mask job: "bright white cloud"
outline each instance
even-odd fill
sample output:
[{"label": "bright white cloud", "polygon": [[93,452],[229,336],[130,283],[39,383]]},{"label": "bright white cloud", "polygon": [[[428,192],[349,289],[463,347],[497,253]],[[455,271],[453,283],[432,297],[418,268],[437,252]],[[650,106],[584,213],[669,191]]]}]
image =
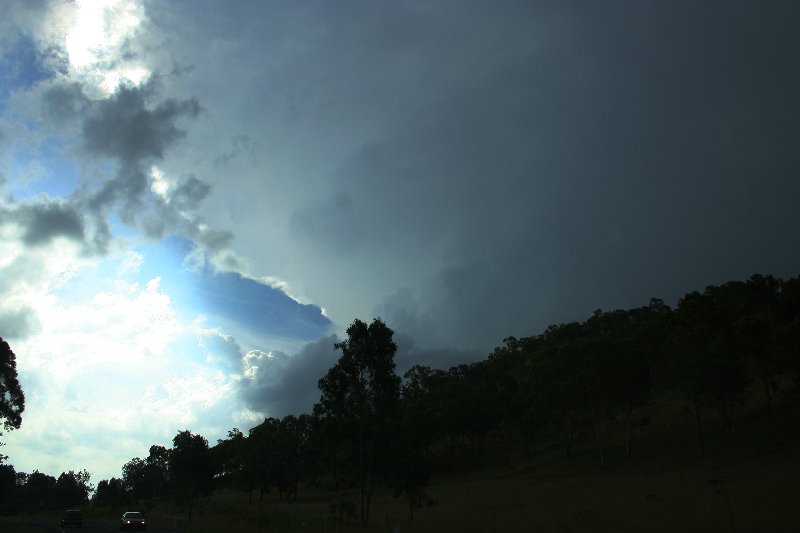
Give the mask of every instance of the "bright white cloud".
[{"label": "bright white cloud", "polygon": [[[37,334],[11,344],[18,356],[18,368],[28,396],[23,427],[7,436],[8,445],[4,450],[18,470],[52,470],[91,467],[98,479],[118,475],[122,464],[153,443],[167,444],[179,429],[202,424],[203,413],[211,409],[233,412],[239,409],[232,402],[229,378],[213,365],[207,364],[197,346],[205,338],[224,334],[200,329],[178,317],[172,297],[162,290],[158,276],[140,283],[134,276],[143,263],[142,255],[133,252],[123,253],[115,260],[105,259],[100,266],[81,259],[75,246],[50,247],[48,260],[43,256],[31,257],[32,250],[17,251],[15,258],[3,267],[6,271],[19,261],[34,262],[46,267],[6,292],[9,306],[23,301],[34,310],[40,327]],[[111,276],[86,301],[68,301],[60,293],[84,268],[100,268]],[[99,437],[105,442],[102,462],[89,454]],[[222,435],[227,421],[218,418],[204,428]],[[57,440],[48,446],[42,442],[48,438]],[[7,251],[11,245],[5,240],[2,247]],[[86,449],[84,456],[72,449]]]},{"label": "bright white cloud", "polygon": [[144,13],[143,8],[134,0],[82,0],[75,3],[76,8],[73,25],[68,29],[63,39],[72,72],[70,76],[89,85],[90,94],[95,97],[108,96],[123,82],[139,85],[151,75],[147,68],[124,57],[123,48],[135,34],[142,20]]}]

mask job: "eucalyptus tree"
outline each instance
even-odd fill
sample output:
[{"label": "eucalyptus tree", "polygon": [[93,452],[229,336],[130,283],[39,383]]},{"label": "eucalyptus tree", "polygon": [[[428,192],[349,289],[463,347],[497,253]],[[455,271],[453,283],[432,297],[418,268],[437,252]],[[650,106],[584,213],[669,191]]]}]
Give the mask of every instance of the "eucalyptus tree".
[{"label": "eucalyptus tree", "polygon": [[169,466],[170,480],[175,500],[178,505],[188,507],[188,521],[191,522],[194,505],[196,501],[203,502],[206,497],[210,496],[213,489],[214,473],[209,454],[208,441],[201,435],[185,430],[178,433],[173,439],[173,447],[169,454]]},{"label": "eucalyptus tree", "polygon": [[566,455],[571,456],[578,420],[583,408],[579,386],[579,376],[575,369],[580,367],[585,347],[585,331],[578,321],[549,326],[542,336],[542,345],[531,360],[530,371],[530,385],[536,390],[537,399],[550,413],[551,418],[560,425],[564,436],[564,450]]},{"label": "eucalyptus tree", "polygon": [[800,390],[800,275],[787,280],[783,283],[779,301],[779,321],[777,329],[777,339],[778,349],[785,364],[793,373],[795,390]]},{"label": "eucalyptus tree", "polygon": [[101,480],[98,484],[92,499],[93,506],[110,506],[113,510],[126,501],[127,495],[122,480],[115,477],[105,480]]},{"label": "eucalyptus tree", "polygon": [[783,281],[770,276],[754,275],[746,283],[748,295],[747,301],[751,308],[735,323],[739,345],[745,348],[754,365],[756,375],[761,384],[765,397],[767,411],[771,413],[774,396],[780,389],[780,381],[786,369],[786,362],[782,356],[778,337],[780,328],[780,303],[784,285]]},{"label": "eucalyptus tree", "polygon": [[54,493],[55,501],[60,505],[64,507],[73,507],[88,503],[90,493],[95,489],[90,483],[91,474],[87,470],[63,472],[57,479],[54,488]]},{"label": "eucalyptus tree", "polygon": [[[0,337],[0,421],[3,429],[7,431],[17,429],[21,426],[25,402],[24,393],[18,379],[16,364],[16,356],[8,343]],[[5,458],[1,453],[0,455],[0,465]]]},{"label": "eucalyptus tree", "polygon": [[606,440],[609,422],[614,417],[621,402],[618,393],[620,386],[625,389],[625,381],[632,378],[623,375],[628,358],[629,347],[626,336],[629,325],[629,318],[626,311],[617,311],[604,313],[599,309],[581,326],[584,332],[581,344],[581,354],[576,371],[576,387],[584,403],[584,408],[589,415],[598,445],[600,461],[603,466],[606,462]]},{"label": "eucalyptus tree", "polygon": [[21,508],[32,514],[52,507],[55,503],[55,489],[57,480],[52,476],[35,470],[31,474],[21,476],[18,473],[18,480],[24,479],[24,485],[19,487],[20,505]]},{"label": "eucalyptus tree", "polygon": [[720,412],[732,436],[736,440],[736,422],[738,409],[742,402],[748,382],[747,368],[733,333],[732,318],[735,314],[731,305],[732,287],[710,286],[702,293],[695,291],[680,298],[674,317],[674,328],[668,344],[671,354],[673,377],[686,396],[694,413],[697,428],[701,454],[705,454],[705,443],[702,424],[702,412],[705,407],[715,408]]},{"label": "eucalyptus tree", "polygon": [[[762,346],[749,351],[745,348],[749,335],[755,333],[748,328],[744,330],[744,335],[737,329],[737,325],[752,315],[757,307],[747,293],[749,288],[744,282],[729,282],[719,286],[707,286],[704,296],[709,302],[705,309],[709,314],[707,320],[711,327],[711,333],[706,339],[709,344],[707,354],[711,356],[714,378],[710,380],[706,384],[712,407],[722,415],[726,427],[735,441],[738,437],[737,432],[738,414],[743,403],[746,390],[751,380],[748,370],[748,362],[753,359],[753,351],[769,350],[769,346]],[[755,328],[764,343],[769,344],[768,325],[765,329],[759,326]]]},{"label": "eucalyptus tree", "polygon": [[211,450],[218,468],[218,475],[221,481],[230,485],[242,484],[244,456],[246,443],[246,438],[242,431],[235,427],[227,432],[227,439],[218,439],[217,443]]},{"label": "eucalyptus tree", "polygon": [[335,349],[343,352],[338,361],[319,381],[319,387],[322,393],[316,409],[321,416],[337,421],[350,430],[340,438],[352,442],[350,461],[354,466],[360,493],[360,517],[362,523],[368,523],[373,489],[378,477],[387,470],[392,445],[396,430],[400,397],[400,379],[395,373],[395,361],[396,345],[393,340],[393,331],[377,317],[370,325],[357,319],[347,328],[347,339],[335,344]]},{"label": "eucalyptus tree", "polygon": [[277,435],[280,430],[280,420],[271,417],[265,419],[262,423],[250,429],[244,450],[243,461],[243,472],[249,495],[249,502],[252,503],[252,492],[255,487],[259,488],[259,501],[263,501],[264,495],[270,490],[275,478],[276,462],[276,450]]},{"label": "eucalyptus tree", "polygon": [[395,459],[390,477],[395,490],[395,496],[405,498],[409,508],[409,518],[413,520],[414,510],[435,503],[426,492],[432,468],[432,449],[441,438],[441,420],[436,397],[444,372],[424,365],[415,365],[405,373],[401,396],[401,406],[400,425],[394,445]]},{"label": "eucalyptus tree", "polygon": [[17,474],[14,467],[9,464],[0,464],[0,515],[5,514],[9,514],[13,512],[17,493]]},{"label": "eucalyptus tree", "polygon": [[663,369],[663,347],[669,334],[669,322],[673,311],[660,299],[652,298],[648,305],[628,311],[627,332],[623,331],[619,333],[624,340],[625,349],[621,351],[617,367],[618,381],[615,387],[616,399],[619,403],[619,410],[624,432],[626,457],[630,459],[632,455],[633,433],[638,424],[634,420],[635,411],[644,406],[651,400],[655,383]]}]

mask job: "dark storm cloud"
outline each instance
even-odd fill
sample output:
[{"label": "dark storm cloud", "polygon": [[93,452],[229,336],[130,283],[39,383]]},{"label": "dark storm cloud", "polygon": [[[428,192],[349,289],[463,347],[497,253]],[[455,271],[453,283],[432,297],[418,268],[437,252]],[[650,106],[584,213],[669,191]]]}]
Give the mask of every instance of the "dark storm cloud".
[{"label": "dark storm cloud", "polygon": [[[413,305],[402,295],[391,295],[384,302],[413,329],[433,316],[440,334],[457,347],[500,345],[504,336],[538,334],[550,323],[585,318],[594,308],[635,307],[658,295],[672,301],[685,292],[759,271],[792,276],[800,269],[799,151],[800,72],[795,65],[800,36],[795,27],[800,5],[710,2],[700,4],[644,3],[551,4],[540,11],[551,25],[538,34],[531,29],[527,39],[538,44],[490,64],[477,56],[472,71],[432,77],[419,87],[421,106],[402,123],[366,146],[340,169],[332,188],[348,194],[347,208],[337,205],[335,194],[296,210],[291,223],[296,236],[336,254],[395,247],[413,254],[439,246],[440,267],[427,286],[415,288]],[[505,28],[484,26],[479,31],[500,33]],[[521,30],[509,24],[508,34]]]},{"label": "dark storm cloud", "polygon": [[147,101],[154,90],[146,86],[142,88],[122,87],[108,99],[99,102],[91,116],[83,124],[83,138],[87,149],[90,153],[112,157],[125,164],[136,164],[146,160],[161,159],[169,146],[184,136],[185,132],[176,126],[175,122],[182,117],[195,117],[201,109],[196,99],[178,100],[169,99],[150,107]]},{"label": "dark storm cloud", "polygon": [[293,414],[309,413],[320,395],[317,385],[318,381],[338,359],[340,354],[334,350],[334,344],[339,341],[336,335],[329,335],[307,344],[295,356],[289,356],[281,352],[272,352],[270,357],[262,352],[250,352],[245,359],[245,370],[251,369],[248,376],[239,382],[239,393],[241,397],[250,408],[267,413],[270,416],[282,416]]},{"label": "dark storm cloud", "polygon": [[449,348],[426,348],[418,345],[414,337],[401,333],[396,332],[393,338],[397,346],[395,361],[396,366],[395,371],[397,375],[402,376],[414,365],[422,365],[445,370],[457,365],[470,363],[487,357],[488,353],[476,350]]}]

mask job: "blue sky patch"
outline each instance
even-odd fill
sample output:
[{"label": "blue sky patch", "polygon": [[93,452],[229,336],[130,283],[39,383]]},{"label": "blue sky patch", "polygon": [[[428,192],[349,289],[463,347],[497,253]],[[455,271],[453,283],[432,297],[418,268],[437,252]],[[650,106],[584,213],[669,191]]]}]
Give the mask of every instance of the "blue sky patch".
[{"label": "blue sky patch", "polygon": [[[21,199],[31,198],[43,193],[52,198],[65,198],[74,192],[79,180],[77,167],[63,157],[64,142],[54,139],[48,139],[37,147],[37,151],[29,150],[23,147],[13,154],[9,192]],[[30,167],[31,160],[37,162],[40,166],[39,170]],[[25,174],[33,170],[40,175],[30,177]]]},{"label": "blue sky patch", "polygon": [[296,339],[304,341],[314,340],[329,333],[332,323],[317,306],[300,304],[280,290],[254,280],[243,278],[240,274],[214,272],[207,264],[194,272],[184,265],[185,259],[192,249],[191,242],[180,238],[169,238],[159,244],[157,253],[146,252],[144,270],[161,276],[163,289],[171,294],[194,310],[205,313],[210,317],[217,316],[234,322],[255,334]]},{"label": "blue sky patch", "polygon": [[31,38],[27,36],[21,36],[14,45],[0,60],[0,111],[5,107],[5,102],[10,94],[14,91],[27,89],[43,80],[51,78],[55,73],[46,64],[46,56],[42,55]]}]

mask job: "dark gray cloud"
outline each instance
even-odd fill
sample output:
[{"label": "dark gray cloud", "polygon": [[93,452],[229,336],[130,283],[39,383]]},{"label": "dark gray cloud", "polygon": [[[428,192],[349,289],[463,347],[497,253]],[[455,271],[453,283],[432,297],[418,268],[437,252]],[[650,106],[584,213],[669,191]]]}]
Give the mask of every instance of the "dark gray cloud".
[{"label": "dark gray cloud", "polygon": [[78,242],[83,242],[85,235],[84,221],[81,215],[71,203],[58,200],[52,200],[45,198],[35,203],[31,203],[6,207],[0,206],[0,225],[11,224],[19,226],[22,230],[22,240],[24,244],[31,246],[40,246],[48,244],[57,237],[63,237]]},{"label": "dark gray cloud", "polygon": [[[800,38],[792,22],[800,12],[796,4],[710,3],[692,5],[665,2],[634,4],[543,4],[536,14],[550,26],[515,24],[503,18],[516,10],[508,5],[492,15],[502,26],[481,25],[474,41],[486,44],[470,70],[435,71],[448,56],[447,39],[464,35],[451,25],[436,36],[446,42],[425,59],[404,34],[425,27],[397,18],[395,32],[385,37],[369,34],[370,50],[362,53],[377,62],[398,53],[411,54],[432,76],[423,82],[417,77],[420,105],[390,129],[385,129],[336,171],[329,194],[295,210],[291,226],[298,239],[329,254],[373,254],[389,247],[403,251],[409,263],[433,253],[440,258],[435,273],[409,293],[390,293],[377,308],[400,318],[400,330],[434,337],[425,324],[435,323],[436,334],[458,349],[499,345],[504,337],[540,333],[549,323],[583,318],[596,308],[641,306],[653,295],[673,300],[687,291],[761,271],[791,277],[800,266],[800,211],[794,205],[800,196],[798,135],[800,72],[793,65]],[[502,48],[517,39],[528,44],[494,61],[492,43]],[[344,205],[335,199],[344,193],[349,200]]]},{"label": "dark gray cloud", "polygon": [[334,344],[339,341],[336,335],[329,335],[307,344],[296,355],[290,356],[278,351],[273,351],[270,355],[256,351],[250,352],[245,359],[245,377],[239,383],[239,394],[248,406],[271,416],[284,416],[290,414],[308,413],[319,398],[318,381],[337,360],[340,354],[334,350]]},{"label": "dark gray cloud", "polygon": [[[77,238],[84,237],[87,251],[105,254],[113,237],[107,219],[114,213],[127,225],[141,229],[152,239],[175,233],[191,238],[206,251],[213,253],[225,250],[232,242],[232,232],[205,227],[197,213],[200,203],[210,194],[211,186],[193,174],[172,182],[165,197],[151,191],[150,165],[163,158],[169,149],[187,134],[178,124],[181,120],[195,118],[202,109],[195,98],[179,99],[161,98],[159,85],[155,80],[139,87],[123,86],[107,98],[98,100],[89,99],[81,83],[56,81],[47,84],[41,91],[41,110],[46,123],[57,128],[78,124],[80,133],[79,145],[85,155],[95,158],[110,158],[117,166],[112,174],[92,179],[82,179],[79,188],[69,199],[71,220],[62,219],[61,234]],[[45,228],[36,227],[28,233],[30,241],[46,237]],[[44,206],[35,208],[47,215],[53,208]]]},{"label": "dark gray cloud", "polygon": [[[82,116],[82,140],[84,148],[90,155],[108,157],[120,164],[116,175],[94,187],[87,184],[77,195],[89,214],[94,218],[98,230],[94,244],[102,251],[110,239],[106,217],[114,210],[126,224],[140,226],[151,237],[158,238],[169,232],[178,232],[196,239],[199,244],[208,246],[215,250],[225,247],[230,241],[230,233],[218,231],[200,232],[198,217],[186,216],[184,210],[196,210],[200,201],[208,195],[210,187],[200,179],[191,176],[179,183],[168,198],[162,198],[151,192],[147,165],[164,157],[165,151],[186,134],[177,124],[180,119],[196,117],[201,109],[195,98],[180,100],[172,99],[158,100],[158,90],[154,82],[140,87],[122,86],[109,98],[92,103]],[[64,95],[51,99],[59,102],[70,101]],[[78,90],[73,88],[66,91],[70,95]]]},{"label": "dark gray cloud", "polygon": [[176,121],[183,117],[195,117],[201,109],[197,100],[193,98],[182,100],[167,99],[152,106],[148,105],[148,99],[154,97],[154,89],[150,86],[136,88],[123,86],[109,98],[99,101],[92,113],[83,123],[83,139],[88,152],[114,158],[125,164],[137,164],[143,161],[162,159],[166,149],[184,136],[185,132],[176,125]]},{"label": "dark gray cloud", "polygon": [[136,218],[143,210],[143,205],[149,194],[149,177],[137,164],[126,164],[121,167],[116,176],[102,182],[95,192],[87,195],[86,206],[92,213],[106,214],[107,211],[115,207],[119,208],[121,219],[127,223],[132,224]]},{"label": "dark gray cloud", "polygon": [[[428,348],[419,345],[415,337],[396,331],[394,337],[397,348],[395,359],[396,366],[395,370],[397,375],[402,376],[414,365],[422,365],[445,370],[457,365],[469,363],[486,358],[489,353],[474,349],[442,348]],[[390,327],[394,328],[393,324],[386,322]]]},{"label": "dark gray cloud", "polygon": [[211,189],[209,185],[201,180],[192,175],[188,177],[183,181],[173,190],[169,192],[169,203],[182,210],[189,210],[196,209],[201,201],[208,196]]},{"label": "dark gray cloud", "polygon": [[82,115],[90,106],[91,102],[84,93],[82,84],[75,82],[67,83],[56,83],[47,89],[42,93],[42,110],[45,117],[57,125],[67,123]]},{"label": "dark gray cloud", "polygon": [[72,206],[59,202],[53,202],[44,204],[32,205],[21,208],[18,213],[25,228],[23,236],[23,242],[28,245],[40,245],[47,244],[57,237],[65,237],[79,242],[84,240],[84,225],[80,214],[76,212]]}]

